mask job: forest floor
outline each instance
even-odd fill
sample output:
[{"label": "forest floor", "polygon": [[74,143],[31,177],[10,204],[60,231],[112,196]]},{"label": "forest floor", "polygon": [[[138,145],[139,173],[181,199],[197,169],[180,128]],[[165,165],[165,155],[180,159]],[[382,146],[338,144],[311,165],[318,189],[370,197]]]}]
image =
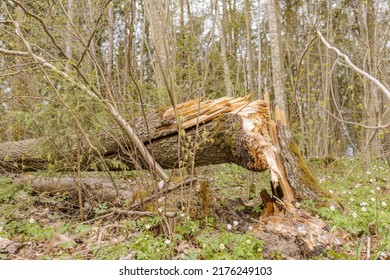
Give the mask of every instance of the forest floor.
[{"label": "forest floor", "polygon": [[[339,209],[325,202],[323,207],[316,207],[311,200],[302,201],[298,207],[324,220],[329,226],[329,232],[343,232],[344,241],[309,256],[295,252],[290,254],[276,245],[273,236],[263,236],[259,224],[259,214],[261,210],[260,190],[270,187],[268,173],[253,173],[234,165],[228,164],[198,168],[197,173],[199,177],[207,178],[211,189],[213,205],[213,211],[206,215],[191,215],[184,207],[173,217],[159,215],[157,210],[155,216],[129,215],[124,214],[129,205],[125,203],[118,207],[105,202],[95,202],[89,209],[86,220],[81,220],[77,195],[68,192],[54,193],[37,193],[23,185],[14,185],[10,178],[3,177],[0,181],[0,259],[308,259],[390,259],[390,180],[389,167],[383,163],[378,163],[366,172],[364,161],[357,159],[345,159],[328,162],[321,160],[313,160],[308,163],[321,185],[341,201],[344,209]],[[125,172],[117,175],[127,180],[136,182],[137,172]]]}]

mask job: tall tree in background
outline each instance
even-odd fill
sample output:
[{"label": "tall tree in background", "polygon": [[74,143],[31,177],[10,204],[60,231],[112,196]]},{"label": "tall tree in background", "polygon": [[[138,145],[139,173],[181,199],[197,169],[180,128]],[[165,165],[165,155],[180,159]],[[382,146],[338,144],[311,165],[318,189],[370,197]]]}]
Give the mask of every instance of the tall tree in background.
[{"label": "tall tree in background", "polygon": [[166,36],[166,32],[165,13],[164,0],[146,0],[145,5],[146,13],[149,21],[155,58],[154,63],[155,78],[156,84],[159,88],[166,86],[164,79],[164,75],[163,71],[169,71],[169,64],[167,55]]},{"label": "tall tree in background", "polygon": [[281,48],[281,38],[280,23],[278,22],[277,5],[279,5],[279,2],[272,0],[268,0],[267,3],[268,18],[268,22],[270,37],[271,58],[272,62],[272,72],[273,86],[275,98],[275,102],[285,114],[288,119],[288,109],[287,98],[284,87],[284,73],[283,60]]},{"label": "tall tree in background", "polygon": [[[225,26],[226,19],[222,21],[222,17],[226,17],[227,15],[225,14],[221,15],[220,10],[219,1],[215,1],[215,11],[216,11],[215,15],[217,19],[217,23],[219,32],[220,45],[221,51],[221,57],[223,65],[224,81],[225,81],[226,95],[230,97],[233,96],[233,87],[230,75],[230,69],[227,57],[226,36],[225,30],[226,28],[226,24]],[[226,5],[226,3],[221,3],[223,4],[221,5]]]},{"label": "tall tree in background", "polygon": [[[378,76],[377,41],[376,12],[375,10],[374,1],[365,1],[366,10],[366,40],[368,48],[367,51],[367,65],[366,70],[374,76]],[[365,81],[364,103],[365,111],[365,120],[368,125],[374,127],[378,125],[378,121],[380,117],[380,103],[381,99],[379,96],[377,87],[369,82]],[[368,159],[371,155],[378,156],[380,152],[380,140],[378,136],[378,131],[375,129],[367,129],[365,135],[365,151]]]},{"label": "tall tree in background", "polygon": [[258,98],[262,98],[263,94],[263,88],[262,90],[263,85],[262,66],[262,41],[261,22],[261,6],[262,8],[261,0],[259,0],[257,4],[258,5],[257,16],[257,33],[258,39],[257,37],[258,44],[258,48],[257,57],[258,61],[257,74],[257,96]]},{"label": "tall tree in background", "polygon": [[110,80],[114,79],[113,78],[113,73],[114,53],[114,35],[115,31],[114,20],[114,2],[111,2],[108,6],[108,45],[107,66],[107,78]]},{"label": "tall tree in background", "polygon": [[253,94],[255,90],[254,81],[254,72],[255,68],[253,60],[252,37],[251,24],[252,26],[251,15],[251,1],[249,0],[245,0],[244,3],[245,28],[246,32],[246,51],[247,61],[246,65],[247,65],[248,80],[247,84],[249,93]]},{"label": "tall tree in background", "polygon": [[[74,19],[74,0],[68,0],[67,7],[67,20],[66,27],[67,33],[65,37],[66,38],[65,42],[66,46],[65,47],[65,53],[68,59],[71,60],[72,60],[73,57],[72,40],[73,42],[71,34],[70,36],[72,30],[72,26]],[[67,66],[69,67],[68,63]]]}]

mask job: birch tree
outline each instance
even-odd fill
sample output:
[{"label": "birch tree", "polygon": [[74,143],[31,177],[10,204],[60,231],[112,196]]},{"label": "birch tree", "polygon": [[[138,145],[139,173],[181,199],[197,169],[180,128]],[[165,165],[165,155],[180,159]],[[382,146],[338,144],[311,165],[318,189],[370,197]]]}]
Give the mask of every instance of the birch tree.
[{"label": "birch tree", "polygon": [[287,99],[284,87],[284,70],[282,57],[281,46],[280,42],[281,38],[280,24],[278,22],[277,6],[279,2],[272,0],[268,0],[267,3],[268,18],[268,22],[270,38],[270,43],[272,66],[272,72],[273,86],[275,98],[275,104],[280,107],[285,114],[288,120],[288,108]]}]

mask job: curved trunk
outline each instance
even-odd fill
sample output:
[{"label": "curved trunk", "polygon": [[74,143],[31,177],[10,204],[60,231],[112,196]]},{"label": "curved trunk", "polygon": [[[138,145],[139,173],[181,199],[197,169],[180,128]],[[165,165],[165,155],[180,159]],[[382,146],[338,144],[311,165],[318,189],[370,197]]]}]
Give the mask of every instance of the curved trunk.
[{"label": "curved trunk", "polygon": [[[178,110],[181,117],[181,126],[186,132],[180,133],[181,141],[185,148],[179,159],[178,152],[179,136],[172,108],[158,112],[153,112],[147,115],[148,131],[144,118],[137,118],[134,123],[134,127],[139,137],[149,151],[153,154],[156,161],[164,168],[176,168],[186,163],[190,165],[193,161],[196,166],[224,163],[234,163],[242,166],[247,169],[260,172],[270,169],[272,191],[275,211],[292,208],[294,202],[304,199],[318,200],[318,198],[328,194],[319,187],[317,182],[306,165],[292,139],[291,134],[284,124],[283,115],[278,109],[275,113],[276,121],[270,119],[269,106],[264,100],[249,102],[247,97],[233,99],[226,96],[217,100],[202,101],[194,100],[178,105]],[[29,139],[21,141],[0,143],[0,169],[4,171],[17,172],[45,169],[56,159],[49,159],[42,151],[42,145],[45,139]],[[136,153],[130,140],[117,128],[112,134],[115,138],[106,138],[102,140],[106,151],[103,157],[119,159],[131,169],[142,164],[133,159],[140,158]],[[71,148],[64,148],[60,154],[64,157],[73,155],[75,150]],[[90,163],[84,160],[82,168],[87,169]],[[192,139],[199,139],[196,144]]]}]

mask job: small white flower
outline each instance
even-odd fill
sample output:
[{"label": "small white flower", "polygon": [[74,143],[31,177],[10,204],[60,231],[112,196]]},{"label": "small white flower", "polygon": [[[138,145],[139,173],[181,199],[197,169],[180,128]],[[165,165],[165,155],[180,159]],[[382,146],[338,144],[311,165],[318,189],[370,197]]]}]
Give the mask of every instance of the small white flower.
[{"label": "small white flower", "polygon": [[357,218],[357,213],[355,212],[353,212],[352,215],[353,218]]},{"label": "small white flower", "polygon": [[378,187],[374,188],[378,191],[380,191],[380,187]]},{"label": "small white flower", "polygon": [[362,185],[359,183],[357,184],[353,187],[358,188]]},{"label": "small white flower", "polygon": [[34,218],[30,218],[29,221],[30,223],[34,223],[35,221],[35,219]]},{"label": "small white flower", "polygon": [[365,202],[361,202],[360,205],[361,206],[367,206],[369,204]]},{"label": "small white flower", "polygon": [[375,202],[376,199],[373,197],[372,197],[369,199],[373,202]]},{"label": "small white flower", "polygon": [[227,226],[226,226],[228,230],[231,230],[232,229],[232,225],[231,224],[227,224]]},{"label": "small white flower", "polygon": [[381,204],[384,208],[385,207],[387,206],[387,203],[384,201],[382,201]]},{"label": "small white flower", "polygon": [[371,175],[371,172],[369,171],[366,172],[367,175]]},{"label": "small white flower", "polygon": [[298,201],[295,206],[298,208],[300,208],[301,205]]},{"label": "small white flower", "polygon": [[247,241],[246,239],[246,243],[249,244],[252,242],[248,239]]},{"label": "small white flower", "polygon": [[168,239],[166,241],[165,239],[165,244],[168,245],[172,242]]},{"label": "small white flower", "polygon": [[348,194],[351,194],[353,192],[349,191]]},{"label": "small white flower", "polygon": [[332,204],[332,206],[330,206],[330,210],[333,211],[335,210],[335,208]]},{"label": "small white flower", "polygon": [[182,213],[181,212],[180,217],[185,217],[185,215],[186,214]]},{"label": "small white flower", "polygon": [[224,244],[222,242],[219,246],[221,250],[224,250],[225,248]]},{"label": "small white flower", "polygon": [[158,212],[162,213],[163,209],[162,208],[158,208]]},{"label": "small white flower", "polygon": [[329,190],[329,193],[333,194],[335,192],[333,190]]},{"label": "small white flower", "polygon": [[240,223],[238,221],[234,220],[233,223],[234,226],[236,226]]},{"label": "small white flower", "polygon": [[163,180],[160,180],[158,183],[158,188],[161,189],[164,187],[165,183]]},{"label": "small white flower", "polygon": [[151,227],[151,225],[150,224],[147,224],[146,223],[145,228],[149,230]]},{"label": "small white flower", "polygon": [[376,181],[375,179],[371,178],[369,181],[372,183]]},{"label": "small white flower", "polygon": [[354,198],[351,197],[350,200],[352,203],[354,200]]},{"label": "small white flower", "polygon": [[366,207],[363,207],[360,209],[364,212],[366,212]]},{"label": "small white flower", "polygon": [[373,194],[375,193],[375,190],[370,190],[370,193]]},{"label": "small white flower", "polygon": [[346,194],[346,191],[341,192],[344,194]]},{"label": "small white flower", "polygon": [[249,231],[253,230],[253,228],[254,227],[250,226],[248,228]]}]

